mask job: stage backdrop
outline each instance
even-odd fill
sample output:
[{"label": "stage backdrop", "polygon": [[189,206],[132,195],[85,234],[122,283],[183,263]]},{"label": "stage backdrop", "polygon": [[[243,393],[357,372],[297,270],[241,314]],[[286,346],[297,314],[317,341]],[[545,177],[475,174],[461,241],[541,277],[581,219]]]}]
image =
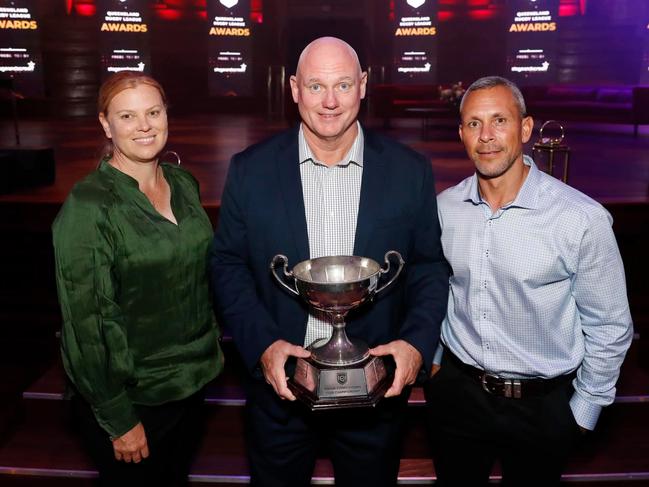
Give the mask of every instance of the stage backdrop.
[{"label": "stage backdrop", "polygon": [[35,9],[35,1],[24,0],[2,1],[0,3],[0,79],[10,80],[15,92],[24,97],[39,97],[44,95],[39,25]]},{"label": "stage backdrop", "polygon": [[423,84],[434,83],[438,80],[436,75],[437,63],[437,37],[438,31],[437,0],[394,0],[395,10],[392,65],[393,69],[392,78],[394,82],[408,84]]},{"label": "stage backdrop", "polygon": [[151,56],[149,36],[150,29],[149,14],[149,0],[98,0],[97,17],[99,21],[100,37],[101,72],[103,79],[113,73],[126,70],[135,71],[151,74]]},{"label": "stage backdrop", "polygon": [[252,31],[250,19],[250,0],[207,0],[208,27],[208,74],[209,94],[215,96],[252,96]]},{"label": "stage backdrop", "polygon": [[558,61],[556,53],[558,26],[557,20],[559,7],[559,0],[509,0],[507,47],[507,76],[520,85],[539,85],[555,82],[557,78],[557,67]]}]

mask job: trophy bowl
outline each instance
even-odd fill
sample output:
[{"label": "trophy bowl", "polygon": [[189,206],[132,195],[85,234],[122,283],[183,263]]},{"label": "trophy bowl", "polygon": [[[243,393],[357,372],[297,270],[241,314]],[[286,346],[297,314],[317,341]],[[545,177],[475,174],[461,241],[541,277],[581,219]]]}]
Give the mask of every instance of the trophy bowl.
[{"label": "trophy bowl", "polygon": [[[401,272],[405,262],[397,251],[390,251],[385,254],[385,269],[372,259],[356,256],[333,256],[310,259],[299,263],[289,272],[288,259],[279,253],[271,260],[271,270],[276,280],[291,293],[302,297],[310,306],[331,316],[333,329],[331,338],[318,341],[310,346],[311,357],[307,359],[298,359],[295,374],[289,381],[289,388],[313,409],[325,409],[362,406],[373,406],[383,396],[391,381],[382,358],[370,356],[369,347],[361,340],[349,338],[345,331],[345,317],[349,311],[372,299],[375,295],[391,285]],[[394,257],[400,265],[389,281],[379,288],[380,277],[390,271],[390,257]],[[276,272],[279,263],[283,264],[284,279]],[[286,283],[284,278],[294,281],[292,286]]]}]

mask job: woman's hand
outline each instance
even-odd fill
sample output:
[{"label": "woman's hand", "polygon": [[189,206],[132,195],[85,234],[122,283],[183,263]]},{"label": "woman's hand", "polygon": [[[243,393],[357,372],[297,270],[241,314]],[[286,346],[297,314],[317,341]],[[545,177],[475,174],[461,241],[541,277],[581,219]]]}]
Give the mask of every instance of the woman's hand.
[{"label": "woman's hand", "polygon": [[149,456],[149,451],[145,431],[141,422],[123,435],[112,440],[115,457],[118,461],[122,460],[128,463],[132,462],[137,463]]}]

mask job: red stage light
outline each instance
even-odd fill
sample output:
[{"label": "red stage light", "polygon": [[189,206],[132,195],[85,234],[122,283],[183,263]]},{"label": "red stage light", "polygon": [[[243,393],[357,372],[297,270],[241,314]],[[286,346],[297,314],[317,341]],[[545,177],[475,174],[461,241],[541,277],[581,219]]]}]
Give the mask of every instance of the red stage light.
[{"label": "red stage light", "polygon": [[586,4],[586,0],[560,0],[559,5],[559,17],[573,16],[585,13]]},{"label": "red stage light", "polygon": [[250,0],[250,18],[251,22],[260,24],[263,23],[263,0]]},{"label": "red stage light", "polygon": [[559,17],[561,17],[572,16],[577,15],[578,11],[577,5],[560,5],[559,8]]},{"label": "red stage light", "polygon": [[161,9],[157,9],[157,14],[160,19],[170,21],[174,21],[180,19],[182,16],[182,11],[174,9],[168,8],[163,8]]},{"label": "red stage light", "polygon": [[468,12],[468,16],[473,20],[485,20],[493,18],[495,14],[495,10],[485,9],[476,9]]},{"label": "red stage light", "polygon": [[439,11],[438,14],[438,21],[441,22],[449,21],[455,17],[454,13],[450,11]]},{"label": "red stage light", "polygon": [[77,14],[77,15],[84,16],[94,16],[96,12],[96,6],[93,4],[88,3],[85,3],[81,4],[76,4],[75,6],[75,10]]}]

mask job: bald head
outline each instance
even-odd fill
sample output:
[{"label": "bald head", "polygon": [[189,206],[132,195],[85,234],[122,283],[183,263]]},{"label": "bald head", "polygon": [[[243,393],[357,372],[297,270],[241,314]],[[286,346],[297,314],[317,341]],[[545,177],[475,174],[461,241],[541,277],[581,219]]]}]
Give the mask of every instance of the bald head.
[{"label": "bald head", "polygon": [[357,119],[361,102],[366,92],[367,74],[361,71],[357,54],[351,46],[340,39],[332,37],[322,37],[311,42],[301,53],[295,75],[290,78],[292,97],[298,107],[302,120],[302,128],[309,145],[318,159],[328,164],[338,162],[350,148],[358,132]]},{"label": "bald head", "polygon": [[356,52],[347,42],[335,37],[321,37],[313,41],[304,48],[300,55],[297,66],[296,75],[299,76],[303,73],[305,65],[313,63],[319,64],[323,60],[327,60],[341,62],[351,62],[356,69],[358,74],[361,75],[361,68],[358,56]]}]

